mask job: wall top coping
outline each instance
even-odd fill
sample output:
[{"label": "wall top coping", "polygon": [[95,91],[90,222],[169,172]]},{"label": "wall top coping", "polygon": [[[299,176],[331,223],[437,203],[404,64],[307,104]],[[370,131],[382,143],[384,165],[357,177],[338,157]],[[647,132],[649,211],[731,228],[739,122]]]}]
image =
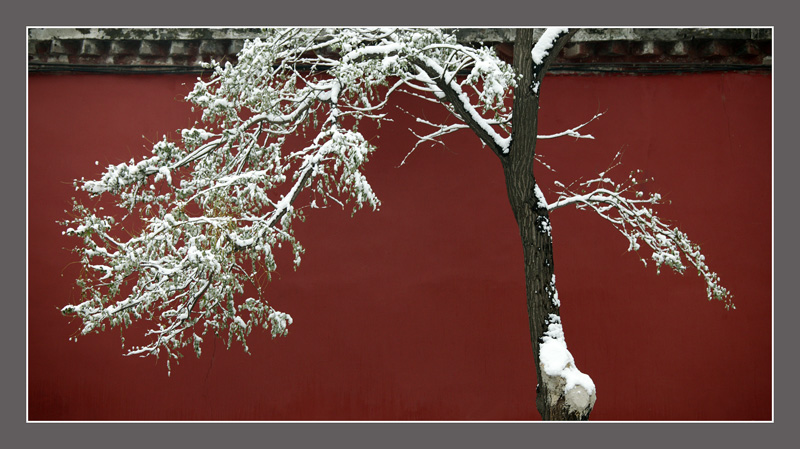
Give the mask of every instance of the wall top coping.
[{"label": "wall top coping", "polygon": [[[30,72],[90,70],[139,71],[170,71],[199,72],[203,61],[234,61],[245,40],[258,37],[261,29],[257,28],[28,28],[28,67]],[[555,61],[553,70],[597,71],[678,70],[682,68],[746,70],[770,68],[772,55],[772,28],[584,28],[579,30]],[[500,54],[510,56],[515,34],[513,28],[460,28],[454,30],[460,42],[495,46]]]}]

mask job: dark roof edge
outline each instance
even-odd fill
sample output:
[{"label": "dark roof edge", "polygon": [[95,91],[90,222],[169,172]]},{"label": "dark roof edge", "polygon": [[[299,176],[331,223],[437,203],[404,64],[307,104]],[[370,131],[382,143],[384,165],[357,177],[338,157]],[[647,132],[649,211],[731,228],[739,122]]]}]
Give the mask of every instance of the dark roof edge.
[{"label": "dark roof edge", "polygon": [[[33,40],[70,39],[131,40],[187,40],[252,39],[259,36],[261,28],[28,28],[28,38]],[[721,39],[772,40],[772,29],[768,27],[742,28],[623,28],[581,28],[572,39],[572,42],[589,42],[618,40],[631,41],[676,41],[696,39]],[[465,42],[514,42],[514,28],[469,28],[454,28],[459,39]]]},{"label": "dark roof edge", "polygon": [[[234,62],[245,40],[259,37],[259,28],[28,28],[28,72],[81,71],[128,73],[154,72],[167,73],[200,72],[202,62],[212,60]],[[772,48],[772,27],[759,28],[581,28],[562,52],[553,67],[571,67],[577,72],[604,71],[653,72],[654,66],[659,71],[696,71],[714,66],[714,70],[762,70],[771,68]],[[515,33],[513,28],[456,28],[456,35],[462,43],[494,45],[500,54],[510,58]]]}]

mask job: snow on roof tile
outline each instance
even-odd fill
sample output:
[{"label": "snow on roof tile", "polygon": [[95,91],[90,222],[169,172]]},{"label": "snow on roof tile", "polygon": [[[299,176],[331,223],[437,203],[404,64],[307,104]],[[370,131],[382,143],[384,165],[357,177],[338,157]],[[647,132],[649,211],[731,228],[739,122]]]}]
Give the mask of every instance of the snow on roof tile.
[{"label": "snow on roof tile", "polygon": [[[236,54],[242,47],[244,40],[257,37],[260,30],[251,28],[165,28],[161,29],[119,28],[30,28],[28,51],[29,71],[90,70],[114,69],[115,73],[123,70],[140,71],[166,70],[200,72],[202,62],[211,60],[236,62]],[[557,59],[552,69],[565,71],[626,70],[658,67],[666,70],[700,66],[732,69],[769,68],[771,60],[772,28],[623,28],[593,29],[580,29]],[[467,28],[455,30],[460,41],[493,46],[508,59],[513,53],[514,30],[510,28]]]}]

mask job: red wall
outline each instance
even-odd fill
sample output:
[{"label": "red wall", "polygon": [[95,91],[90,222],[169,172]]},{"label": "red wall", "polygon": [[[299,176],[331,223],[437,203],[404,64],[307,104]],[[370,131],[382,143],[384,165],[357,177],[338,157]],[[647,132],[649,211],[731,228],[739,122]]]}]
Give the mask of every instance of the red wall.
[{"label": "red wall", "polygon": [[[367,174],[383,205],[379,212],[315,211],[296,230],[307,251],[297,273],[286,257],[268,291],[270,304],[295,317],[288,337],[274,340],[258,330],[249,339],[252,356],[207,338],[201,360],[189,353],[168,378],[164,360],[123,357],[117,330],[67,341],[80,325],[61,316],[58,309],[76,299],[77,258],[69,250],[77,241],[63,236],[59,224],[74,195],[73,178],[96,176],[102,166],[146,154],[148,142],[191,124],[188,105],[181,101],[194,77],[161,75],[29,75],[29,210],[28,383],[29,420],[537,420],[534,369],[527,325],[521,250],[516,226],[508,206],[499,162],[468,133],[448,140],[448,147],[419,148],[404,167],[396,168],[413,143],[407,117],[383,126]],[[671,205],[660,210],[703,246],[708,262],[735,296],[735,312],[706,300],[703,280],[694,275],[657,274],[626,251],[627,243],[609,224],[587,212],[563,209],[553,213],[556,273],[567,341],[580,369],[592,376],[598,390],[593,420],[768,420],[772,418],[771,167],[771,78],[767,74],[718,74],[641,76],[550,76],[543,86],[540,133],[553,133],[581,123],[600,110],[609,112],[587,129],[597,140],[542,140],[538,150],[558,173],[538,171],[546,196],[553,179],[569,180],[603,170],[619,149],[627,150],[617,176],[642,167]],[[441,111],[405,99],[405,108],[423,108],[430,119]]]}]

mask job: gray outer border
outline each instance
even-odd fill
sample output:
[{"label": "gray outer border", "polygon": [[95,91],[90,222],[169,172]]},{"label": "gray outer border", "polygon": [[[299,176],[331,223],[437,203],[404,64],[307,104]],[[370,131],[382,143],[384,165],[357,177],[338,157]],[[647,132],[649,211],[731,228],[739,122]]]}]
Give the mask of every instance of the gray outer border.
[{"label": "gray outer border", "polygon": [[[26,423],[26,348],[21,342],[26,323],[17,317],[25,316],[26,267],[18,262],[26,253],[26,224],[21,220],[3,221],[6,249],[2,274],[6,291],[8,325],[2,327],[2,342],[10,343],[3,372],[2,433],[13,447],[81,446],[86,447],[139,447],[143,444],[159,446],[180,441],[199,448],[250,442],[295,447],[341,446],[350,447],[437,447],[457,445],[461,447],[507,447],[516,442],[531,446],[567,443],[621,447],[670,447],[685,443],[692,447],[711,442],[736,447],[756,447],[788,438],[796,413],[796,388],[791,388],[789,373],[797,371],[795,357],[775,358],[775,423],[591,424],[568,428],[558,427],[572,424],[509,423],[467,424],[456,423],[224,424],[189,423],[181,424],[58,424]],[[319,0],[256,6],[240,0],[196,0],[190,4],[173,5],[162,1],[142,0],[109,8],[105,1],[56,2],[48,0],[5,9],[1,31],[12,65],[2,73],[7,89],[4,130],[25,130],[26,116],[26,74],[24,64],[16,64],[27,50],[25,26],[231,26],[300,25],[338,24],[487,26],[538,25],[615,26],[775,26],[773,41],[778,55],[787,54],[797,39],[788,32],[791,19],[797,16],[785,2],[766,0],[756,4],[739,0],[727,3],[672,0],[655,5],[632,1],[595,2],[586,0],[535,5],[506,0],[483,1],[465,0],[437,5],[421,0],[390,3],[355,1],[323,2]],[[794,329],[788,322],[798,307],[786,283],[798,245],[792,226],[798,212],[789,210],[792,188],[788,170],[797,165],[798,153],[791,150],[792,136],[778,130],[792,129],[798,88],[789,81],[798,61],[788,58],[777,63],[780,69],[773,78],[781,93],[775,97],[775,158],[778,162],[774,178],[776,204],[785,206],[775,211],[774,230],[780,244],[775,252],[775,297],[779,297],[775,326],[775,354],[793,354]],[[16,131],[6,151],[6,167],[13,168],[1,178],[4,192],[19,192],[26,173],[18,168],[26,164],[26,134]],[[26,212],[26,196],[6,195],[6,217],[20,217]],[[309,3],[319,4],[322,8],[314,11]]]}]

